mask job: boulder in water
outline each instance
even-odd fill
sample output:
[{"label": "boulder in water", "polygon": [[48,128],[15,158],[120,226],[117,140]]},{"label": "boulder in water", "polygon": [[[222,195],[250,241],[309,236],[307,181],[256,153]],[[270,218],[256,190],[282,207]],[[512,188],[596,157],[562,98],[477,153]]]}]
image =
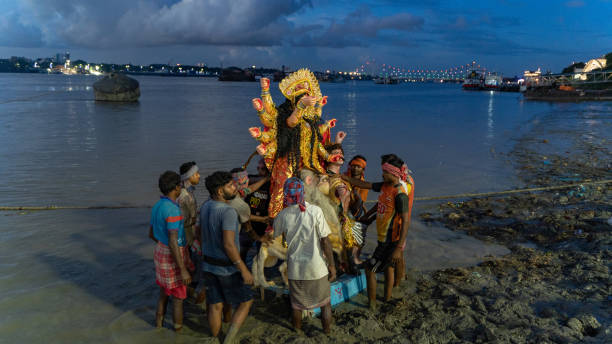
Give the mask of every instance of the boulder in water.
[{"label": "boulder in water", "polygon": [[111,73],[93,84],[95,99],[97,101],[131,102],[137,102],[140,95],[139,82],[136,80],[119,73]]}]

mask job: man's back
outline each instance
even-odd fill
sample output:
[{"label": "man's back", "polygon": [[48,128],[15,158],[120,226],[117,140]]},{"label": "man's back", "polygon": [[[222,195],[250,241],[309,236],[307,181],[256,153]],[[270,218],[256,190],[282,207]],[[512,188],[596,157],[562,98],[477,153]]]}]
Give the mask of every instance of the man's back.
[{"label": "man's back", "polygon": [[287,250],[288,262],[288,275],[289,279],[298,280],[312,280],[319,279],[327,275],[328,271],[321,246],[320,239],[328,236],[331,232],[320,208],[314,204],[306,203],[306,210],[302,212],[298,205],[289,206],[281,211],[274,221],[275,237],[284,232],[288,247]]},{"label": "man's back", "polygon": [[[202,252],[204,256],[211,257],[215,259],[227,261],[228,258],[224,250],[223,235],[223,230],[231,230],[235,231],[236,246],[239,246],[238,240],[239,226],[237,215],[234,209],[225,203],[213,200],[209,200],[202,205],[200,212],[200,222],[202,230]],[[205,258],[202,266],[202,270],[221,275],[229,275],[238,271],[234,266],[220,266],[207,263]]]}]

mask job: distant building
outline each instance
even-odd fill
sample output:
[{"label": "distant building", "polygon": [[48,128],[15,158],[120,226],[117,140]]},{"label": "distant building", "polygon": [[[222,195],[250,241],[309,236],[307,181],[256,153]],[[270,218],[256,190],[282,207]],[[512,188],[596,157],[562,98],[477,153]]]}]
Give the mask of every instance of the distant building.
[{"label": "distant building", "polygon": [[604,69],[606,66],[607,62],[606,58],[602,57],[601,58],[597,58],[589,60],[586,64],[583,70],[583,72],[587,73],[592,71],[596,69]]},{"label": "distant building", "polygon": [[528,70],[524,72],[524,77],[525,83],[530,85],[537,84],[540,82],[541,75],[542,73],[540,68],[539,68],[535,71],[530,71]]},{"label": "distant building", "polygon": [[606,69],[607,61],[605,57],[599,57],[601,58],[597,58],[589,60],[581,71],[576,70],[575,73],[580,73],[574,75],[575,80],[576,79],[583,80],[583,81],[588,79],[586,72],[587,73],[592,72],[596,70],[603,70],[605,67]]}]

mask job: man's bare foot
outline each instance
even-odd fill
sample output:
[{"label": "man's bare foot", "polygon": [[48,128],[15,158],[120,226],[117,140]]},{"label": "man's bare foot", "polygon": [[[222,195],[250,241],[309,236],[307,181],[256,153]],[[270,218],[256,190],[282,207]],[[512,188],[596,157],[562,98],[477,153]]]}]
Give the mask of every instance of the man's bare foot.
[{"label": "man's bare foot", "polygon": [[156,318],[155,327],[158,328],[158,329],[163,327],[163,316],[157,315]]},{"label": "man's bare foot", "polygon": [[368,305],[369,310],[373,312],[375,312],[377,309],[377,305],[375,301],[370,301]]},{"label": "man's bare foot", "polygon": [[177,332],[181,332],[183,328],[183,325],[181,324],[175,324],[174,327],[174,331]]}]

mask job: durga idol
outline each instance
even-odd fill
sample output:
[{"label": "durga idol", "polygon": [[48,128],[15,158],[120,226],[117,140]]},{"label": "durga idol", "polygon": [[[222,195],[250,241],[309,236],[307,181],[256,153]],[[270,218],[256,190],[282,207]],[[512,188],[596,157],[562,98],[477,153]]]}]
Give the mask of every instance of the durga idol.
[{"label": "durga idol", "polygon": [[[269,218],[275,218],[282,208],[283,204],[283,187],[286,180],[294,176],[298,177],[298,171],[303,168],[311,169],[320,174],[325,174],[325,163],[339,158],[328,153],[324,146],[330,143],[331,129],[336,125],[336,119],[322,121],[322,108],[327,104],[327,96],[322,95],[317,79],[312,72],[307,69],[300,69],[283,79],[279,85],[280,90],[286,99],[279,107],[275,105],[270,94],[270,81],[266,77],[260,80],[262,90],[260,98],[253,99],[253,105],[264,128],[254,127],[249,129],[251,136],[260,142],[257,148],[257,152],[264,157],[265,164],[271,172],[270,202],[268,214]],[[335,138],[338,143],[342,141],[346,134],[339,131]]]}]

